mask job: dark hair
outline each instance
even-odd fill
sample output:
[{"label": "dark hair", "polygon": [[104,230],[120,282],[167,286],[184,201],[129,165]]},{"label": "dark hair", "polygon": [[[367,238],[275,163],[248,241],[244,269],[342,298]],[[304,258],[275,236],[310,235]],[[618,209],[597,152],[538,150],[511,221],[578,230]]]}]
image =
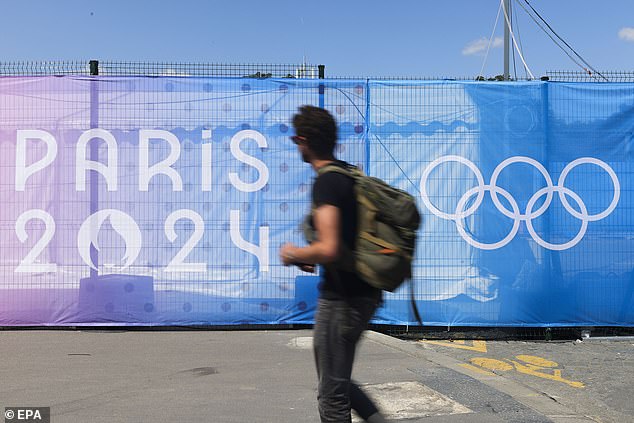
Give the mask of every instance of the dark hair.
[{"label": "dark hair", "polygon": [[294,115],[292,123],[295,129],[296,135],[306,137],[308,146],[319,158],[332,157],[337,140],[337,127],[334,117],[325,109],[309,105],[304,105],[299,108],[299,113]]}]

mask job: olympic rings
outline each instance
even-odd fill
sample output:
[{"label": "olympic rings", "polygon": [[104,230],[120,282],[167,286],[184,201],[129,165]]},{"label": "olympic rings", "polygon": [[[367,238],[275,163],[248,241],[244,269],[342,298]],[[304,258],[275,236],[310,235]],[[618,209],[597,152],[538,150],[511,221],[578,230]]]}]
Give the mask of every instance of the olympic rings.
[{"label": "olympic rings", "polygon": [[[601,220],[611,214],[616,207],[620,198],[620,185],[617,175],[607,163],[592,157],[579,158],[566,165],[559,178],[557,185],[553,185],[552,179],[545,167],[535,159],[523,156],[513,156],[502,161],[494,170],[489,184],[485,184],[482,173],[474,163],[462,156],[448,155],[434,160],[423,171],[420,184],[421,199],[427,208],[435,215],[445,220],[454,221],[458,232],[467,243],[479,249],[490,250],[501,248],[511,242],[519,230],[521,222],[525,221],[528,232],[537,244],[547,249],[560,251],[571,248],[579,243],[585,235],[589,222]],[[476,178],[477,186],[469,189],[459,200],[454,213],[445,212],[436,207],[430,200],[427,190],[427,181],[432,171],[438,166],[447,162],[457,162],[469,168]],[[590,164],[598,166],[606,172],[612,181],[614,193],[610,205],[598,214],[589,214],[586,205],[578,194],[564,186],[566,178],[573,169],[581,164]],[[463,220],[474,214],[481,204],[487,191],[489,191],[494,205],[503,215],[513,220],[513,226],[506,238],[494,243],[482,243],[470,237],[464,227]],[[532,220],[544,214],[551,204],[554,193],[557,193],[564,209],[574,217],[581,220],[581,227],[573,239],[560,244],[556,244],[545,241],[538,235],[533,226]],[[497,186],[498,177],[505,168],[514,163],[524,163],[532,166],[540,172],[547,184],[529,198],[525,212],[521,213],[517,202],[509,192]],[[498,195],[504,197],[511,206],[511,211],[500,202]],[[538,200],[545,195],[545,201],[537,210],[533,209]],[[466,204],[473,195],[477,195],[471,206],[464,210]],[[577,205],[579,211],[571,206],[566,197],[572,198]]]},{"label": "olympic rings", "polygon": [[[502,240],[496,243],[490,244],[485,244],[475,240],[468,236],[462,224],[462,219],[455,220],[457,230],[466,242],[475,247],[485,250],[491,250],[503,247],[504,246],[513,240],[519,229],[520,223],[520,219],[515,219],[513,226],[509,234]],[[509,192],[499,187],[491,185],[484,185],[482,192],[490,191],[492,196],[496,197],[498,192],[508,200],[512,207],[514,214],[519,214],[519,207],[517,203]],[[462,210],[467,200],[476,192],[481,191],[476,187],[470,189],[462,196],[457,205],[456,210]]]},{"label": "olympic rings", "polygon": [[478,186],[484,186],[484,182],[483,177],[477,166],[467,159],[459,156],[450,155],[441,157],[435,160],[424,170],[421,181],[421,196],[424,203],[432,212],[434,214],[446,220],[455,220],[464,218],[474,213],[480,205],[484,197],[484,190],[478,191],[478,195],[474,204],[468,209],[459,215],[445,213],[436,208],[429,199],[426,190],[426,182],[429,175],[433,169],[444,162],[453,161],[464,164],[472,170],[475,175],[478,182]]}]

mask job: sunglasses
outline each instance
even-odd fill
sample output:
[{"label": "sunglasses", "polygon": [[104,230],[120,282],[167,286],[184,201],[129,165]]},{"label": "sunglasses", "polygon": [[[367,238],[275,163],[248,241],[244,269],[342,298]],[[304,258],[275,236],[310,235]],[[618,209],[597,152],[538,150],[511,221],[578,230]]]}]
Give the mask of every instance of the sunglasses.
[{"label": "sunglasses", "polygon": [[306,142],[307,140],[306,138],[302,136],[295,135],[290,137],[290,139],[296,144],[298,144]]}]

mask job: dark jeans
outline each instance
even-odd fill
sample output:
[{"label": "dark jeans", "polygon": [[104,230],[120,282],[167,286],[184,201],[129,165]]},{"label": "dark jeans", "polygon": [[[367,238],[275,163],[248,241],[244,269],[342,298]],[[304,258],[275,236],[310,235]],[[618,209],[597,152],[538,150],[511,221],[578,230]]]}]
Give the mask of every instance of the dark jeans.
[{"label": "dark jeans", "polygon": [[365,419],[377,412],[377,408],[372,402],[351,379],[354,356],[357,343],[362,333],[379,305],[379,300],[368,298],[359,298],[348,300],[330,300],[320,298],[318,302],[314,331],[314,351],[319,382],[318,393],[319,412],[322,422],[340,422],[347,423],[351,421],[351,408],[358,412],[361,417]]}]

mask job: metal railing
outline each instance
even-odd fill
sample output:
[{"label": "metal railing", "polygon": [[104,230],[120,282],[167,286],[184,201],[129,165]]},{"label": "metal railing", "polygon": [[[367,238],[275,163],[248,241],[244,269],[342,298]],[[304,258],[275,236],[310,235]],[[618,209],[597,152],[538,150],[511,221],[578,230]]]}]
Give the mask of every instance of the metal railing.
[{"label": "metal railing", "polygon": [[603,71],[596,74],[580,71],[548,71],[546,74],[550,81],[559,82],[634,82],[634,71]]},{"label": "metal railing", "polygon": [[102,61],[92,60],[88,61],[36,61],[0,62],[0,76],[34,76],[57,75],[96,75],[121,76],[200,76],[270,78],[323,78],[325,70],[324,65],[300,64],[229,64],[166,62],[157,63],[153,62],[136,62]]},{"label": "metal railing", "polygon": [[0,76],[39,76],[62,75],[90,75],[90,61],[19,61],[17,62],[0,62]]},{"label": "metal railing", "polygon": [[[32,76],[95,75],[120,76],[191,76],[224,77],[279,78],[325,78],[325,66],[308,64],[240,64],[198,63],[174,62],[159,62],[75,60],[73,61],[30,61],[0,62],[0,76]],[[580,71],[549,71],[540,79],[556,82],[634,82],[634,71],[604,71],[596,74]],[[329,79],[419,80],[427,80],[466,81],[470,80],[491,81],[501,81],[501,75],[490,77],[459,77],[435,76],[431,77],[411,76],[383,76],[379,77],[357,76],[358,77],[329,75]],[[526,80],[520,77],[516,80]]]}]

